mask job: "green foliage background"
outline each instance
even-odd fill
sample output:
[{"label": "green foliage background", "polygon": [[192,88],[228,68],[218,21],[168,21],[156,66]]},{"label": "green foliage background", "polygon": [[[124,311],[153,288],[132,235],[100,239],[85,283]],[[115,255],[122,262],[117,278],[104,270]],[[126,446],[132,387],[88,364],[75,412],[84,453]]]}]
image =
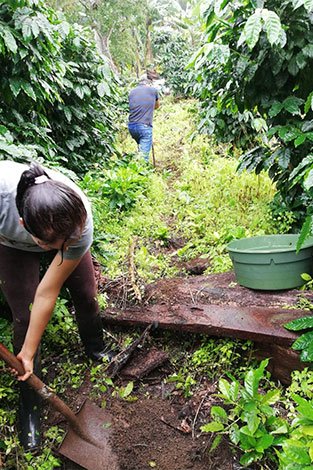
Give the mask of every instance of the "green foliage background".
[{"label": "green foliage background", "polygon": [[10,158],[23,161],[35,158],[53,165],[61,165],[78,173],[84,172],[96,162],[103,162],[109,158],[115,150],[114,142],[117,117],[118,91],[116,83],[105,58],[99,55],[88,31],[76,25],[71,25],[38,0],[21,0],[0,3],[0,52],[2,75],[0,86],[0,158]]},{"label": "green foliage background", "polygon": [[274,209],[277,213],[292,210],[295,215],[294,229],[299,229],[307,211],[311,214],[313,170],[311,150],[313,138],[312,127],[312,102],[313,80],[312,76],[313,54],[313,24],[312,19],[313,1],[298,0],[257,2],[253,0],[236,2],[226,0],[222,2],[211,0],[208,4],[204,16],[206,40],[192,62],[198,74],[197,81],[194,85],[194,92],[201,101],[201,115],[200,130],[214,135],[220,141],[226,141],[250,150],[241,160],[240,168],[258,173],[265,169],[276,183],[278,192],[274,201]]}]

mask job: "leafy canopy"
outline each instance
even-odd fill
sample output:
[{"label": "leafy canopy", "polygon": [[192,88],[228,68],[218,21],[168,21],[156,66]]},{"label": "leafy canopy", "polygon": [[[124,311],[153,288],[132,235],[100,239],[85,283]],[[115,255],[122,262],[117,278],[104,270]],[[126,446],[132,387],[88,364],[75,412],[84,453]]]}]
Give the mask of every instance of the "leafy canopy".
[{"label": "leafy canopy", "polygon": [[20,160],[35,158],[55,164],[60,164],[76,172],[83,172],[94,163],[108,159],[115,149],[114,144],[115,123],[117,116],[117,87],[109,67],[105,59],[99,55],[88,31],[76,25],[71,25],[49,8],[40,0],[20,0],[0,3],[0,51],[2,70],[2,79],[0,85],[0,158],[9,158]]},{"label": "leafy canopy", "polygon": [[303,221],[307,210],[312,206],[313,170],[312,160],[313,122],[313,77],[312,72],[313,46],[313,0],[287,0],[283,2],[272,0],[265,2],[252,0],[235,2],[210,0],[207,4],[204,16],[206,40],[191,62],[197,73],[197,80],[194,85],[194,91],[201,99],[201,113],[200,130],[215,135],[218,140],[231,142],[250,150],[241,161],[240,170],[259,171],[267,170],[277,185],[278,193],[274,202],[274,209],[280,211],[293,210],[298,224]]}]

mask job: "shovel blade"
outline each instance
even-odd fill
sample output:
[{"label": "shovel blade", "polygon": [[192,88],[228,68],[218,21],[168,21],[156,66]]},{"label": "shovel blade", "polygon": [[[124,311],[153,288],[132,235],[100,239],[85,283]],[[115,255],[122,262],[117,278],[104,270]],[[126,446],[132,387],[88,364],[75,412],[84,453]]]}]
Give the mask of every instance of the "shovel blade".
[{"label": "shovel blade", "polygon": [[80,427],[85,433],[94,443],[89,442],[79,436],[70,428],[67,433],[58,451],[59,453],[88,470],[119,470],[118,460],[116,456],[113,452],[109,440],[111,417],[107,412],[94,404],[90,401],[86,400],[76,415],[78,419]]}]

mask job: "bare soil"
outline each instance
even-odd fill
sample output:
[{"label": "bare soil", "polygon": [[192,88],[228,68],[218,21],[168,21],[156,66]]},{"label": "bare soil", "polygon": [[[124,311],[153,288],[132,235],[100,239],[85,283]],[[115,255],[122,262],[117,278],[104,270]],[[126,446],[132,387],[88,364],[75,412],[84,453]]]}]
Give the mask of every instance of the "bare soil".
[{"label": "bare soil", "polygon": [[[160,470],[214,470],[231,470],[239,467],[234,467],[234,460],[227,442],[222,442],[217,452],[210,454],[209,449],[212,443],[212,436],[200,432],[200,426],[208,421],[210,408],[216,401],[213,395],[216,391],[216,385],[208,383],[203,383],[196,394],[190,399],[184,399],[181,393],[176,391],[173,384],[164,385],[163,377],[166,367],[157,374],[151,375],[146,378],[144,387],[139,387],[132,395],[137,399],[128,401],[120,398],[113,398],[105,394],[94,401],[100,406],[106,399],[106,410],[112,415],[110,443],[119,463],[120,470],[149,470],[154,468]],[[62,470],[77,470],[83,468],[62,456],[63,465]],[[88,380],[79,393],[72,401],[79,403],[82,397],[88,394],[89,385]],[[60,424],[60,416],[50,410],[48,421],[48,425]],[[69,389],[66,401],[69,402],[71,393]]]}]

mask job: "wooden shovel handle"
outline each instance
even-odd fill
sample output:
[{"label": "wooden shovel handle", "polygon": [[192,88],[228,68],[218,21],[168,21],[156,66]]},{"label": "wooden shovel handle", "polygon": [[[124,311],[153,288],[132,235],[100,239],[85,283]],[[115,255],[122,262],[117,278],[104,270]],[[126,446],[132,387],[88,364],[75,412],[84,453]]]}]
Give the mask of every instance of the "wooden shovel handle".
[{"label": "wooden shovel handle", "polygon": [[[72,410],[46,385],[33,373],[25,382],[35,390],[43,399],[47,401],[58,411],[63,415],[77,434],[81,435],[79,422],[76,416]],[[24,375],[25,372],[22,364],[4,345],[0,343],[0,357],[5,361],[8,366],[18,371],[18,375]]]}]

